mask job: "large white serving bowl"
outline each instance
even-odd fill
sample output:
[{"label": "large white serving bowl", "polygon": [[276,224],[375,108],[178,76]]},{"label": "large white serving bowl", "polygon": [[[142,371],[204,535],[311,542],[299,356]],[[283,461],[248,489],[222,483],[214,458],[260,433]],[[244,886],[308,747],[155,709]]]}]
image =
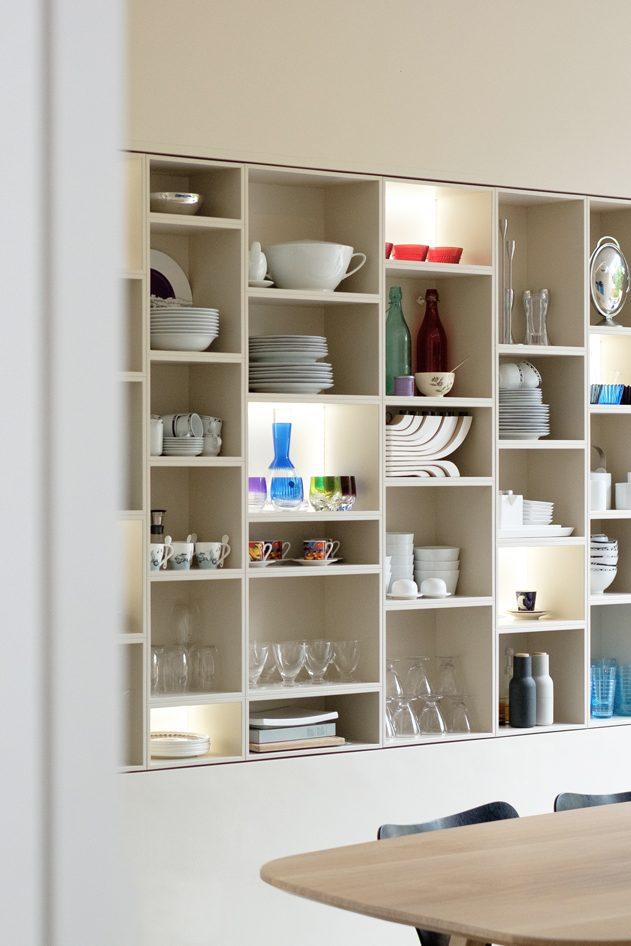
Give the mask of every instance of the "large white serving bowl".
[{"label": "large white serving bowl", "polygon": [[[361,253],[355,254],[352,246],[328,242],[304,240],[273,245],[265,248],[271,276],[279,288],[334,291],[341,281],[357,271],[366,261],[366,256]],[[353,256],[358,256],[362,258],[358,266],[349,272],[346,271]]]},{"label": "large white serving bowl", "polygon": [[590,594],[598,594],[602,593],[611,585],[615,578],[617,573],[617,568],[610,566],[590,566]]},{"label": "large white serving bowl", "polygon": [[195,351],[200,352],[205,351],[216,338],[217,334],[172,333],[174,334],[155,333],[151,332],[151,348],[155,350],[190,351]]},{"label": "large white serving bowl", "polygon": [[415,559],[428,562],[434,561],[439,562],[457,561],[459,556],[460,548],[436,546],[438,547],[414,547],[414,555]]}]

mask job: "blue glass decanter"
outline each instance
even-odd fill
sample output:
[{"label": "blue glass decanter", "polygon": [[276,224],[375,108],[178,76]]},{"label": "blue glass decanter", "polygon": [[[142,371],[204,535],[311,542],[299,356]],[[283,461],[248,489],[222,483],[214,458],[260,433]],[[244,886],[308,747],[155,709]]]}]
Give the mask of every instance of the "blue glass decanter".
[{"label": "blue glass decanter", "polygon": [[295,508],[301,505],[303,501],[303,485],[302,478],[296,474],[294,466],[289,457],[292,423],[272,423],[274,450],[274,458],[269,467],[271,474],[270,499],[275,508]]}]

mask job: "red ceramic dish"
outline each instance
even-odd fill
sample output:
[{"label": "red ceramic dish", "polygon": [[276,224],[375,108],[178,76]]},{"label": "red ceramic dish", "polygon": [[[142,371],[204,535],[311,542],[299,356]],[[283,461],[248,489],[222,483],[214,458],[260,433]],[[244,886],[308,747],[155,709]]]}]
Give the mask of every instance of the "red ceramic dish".
[{"label": "red ceramic dish", "polygon": [[385,242],[385,259],[389,259],[391,255],[393,247],[393,243],[389,242]]},{"label": "red ceramic dish", "polygon": [[394,258],[399,260],[416,261],[423,261],[426,259],[429,247],[427,245],[413,244],[399,244],[394,246],[393,251]]},{"label": "red ceramic dish", "polygon": [[460,261],[463,251],[463,247],[442,246],[444,247],[432,247],[427,254],[427,261],[432,262],[458,264]]}]

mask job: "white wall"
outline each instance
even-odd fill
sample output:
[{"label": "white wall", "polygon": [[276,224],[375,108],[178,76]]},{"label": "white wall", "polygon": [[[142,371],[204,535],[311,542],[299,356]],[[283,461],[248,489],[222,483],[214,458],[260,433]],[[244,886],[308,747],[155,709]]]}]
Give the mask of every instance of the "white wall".
[{"label": "white wall", "polygon": [[[631,98],[626,41],[631,24],[628,0],[610,0],[604,25],[600,0],[361,0],[268,0],[262,5],[246,0],[132,0],[130,8],[130,147],[145,150],[631,196],[628,166],[631,132],[622,107]],[[362,946],[414,943],[412,932],[294,899],[260,883],[257,870],[265,860],[284,854],[373,838],[380,821],[417,821],[497,798],[513,802],[523,814],[549,810],[559,790],[619,790],[631,787],[631,732],[622,729],[513,738],[449,745],[133,775],[122,778],[128,863],[134,877],[131,892],[140,915],[141,936],[132,946],[245,946],[322,946],[323,942]],[[599,42],[599,23],[607,38]]]}]

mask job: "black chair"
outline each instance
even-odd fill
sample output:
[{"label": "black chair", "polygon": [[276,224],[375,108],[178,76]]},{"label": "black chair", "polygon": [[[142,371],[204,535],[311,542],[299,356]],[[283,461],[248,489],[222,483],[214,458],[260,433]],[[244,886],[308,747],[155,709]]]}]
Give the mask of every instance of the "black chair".
[{"label": "black chair", "polygon": [[[419,824],[400,825],[390,824],[383,825],[379,828],[378,835],[379,840],[450,828],[516,818],[519,817],[518,812],[509,804],[505,802],[493,802],[481,806],[431,821]],[[422,946],[449,946],[450,935],[416,929]]]},{"label": "black chair", "polygon": [[555,812],[565,811],[626,802],[631,802],[631,792],[623,792],[615,794],[603,794],[597,795],[591,794],[583,794],[567,792],[559,794],[556,798],[554,804],[554,808]]}]

